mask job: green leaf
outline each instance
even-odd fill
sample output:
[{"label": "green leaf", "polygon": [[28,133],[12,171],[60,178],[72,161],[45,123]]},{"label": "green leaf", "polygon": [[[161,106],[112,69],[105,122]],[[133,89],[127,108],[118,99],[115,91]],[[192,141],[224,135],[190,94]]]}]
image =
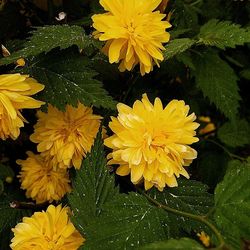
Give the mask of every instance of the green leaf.
[{"label": "green leaf", "polygon": [[15,174],[14,175],[14,171],[8,166],[6,166],[0,163],[0,180],[1,178],[4,182],[8,176],[9,177],[13,179]]},{"label": "green leaf", "polygon": [[164,56],[165,59],[167,60],[187,50],[192,47],[193,44],[194,46],[195,41],[188,38],[181,38],[179,39],[175,39],[171,41],[165,46],[166,50],[163,52]]},{"label": "green leaf", "polygon": [[240,96],[239,97],[237,81],[238,79],[232,68],[224,61],[220,58],[218,54],[213,51],[209,50],[202,54],[202,56],[197,56],[193,62],[196,69],[193,73],[196,78],[196,82],[198,86],[202,91],[204,95],[209,98],[210,102],[215,104],[217,108],[229,118],[233,120],[236,116],[238,112]]},{"label": "green leaf", "polygon": [[23,44],[24,48],[18,51],[13,53],[8,57],[0,59],[0,65],[7,64],[11,63],[22,57],[23,58],[32,57],[30,56],[35,56],[43,52],[48,52],[53,49],[57,47],[64,49],[69,47],[73,45],[77,45],[80,49],[84,49],[94,45],[97,46],[96,41],[91,39],[90,37],[85,34],[83,28],[78,26],[58,25],[50,25],[52,26],[37,27],[35,31],[33,31],[30,40]]},{"label": "green leaf", "polygon": [[218,131],[218,138],[224,143],[229,146],[234,147],[238,147],[243,146],[247,144],[250,144],[250,124],[245,120],[240,120],[232,123],[228,122],[223,125]]},{"label": "green leaf", "polygon": [[30,213],[29,211],[24,209],[12,208],[10,207],[10,203],[2,202],[1,200],[0,205],[0,215],[1,213],[0,220],[0,232],[7,228],[11,228],[15,226],[24,216],[26,216],[30,215]]},{"label": "green leaf", "polygon": [[45,89],[41,93],[40,99],[61,109],[65,108],[65,104],[70,104],[76,106],[79,101],[89,106],[94,104],[94,106],[114,109],[116,104],[108,94],[106,90],[103,88],[102,83],[94,78],[97,76],[97,72],[89,68],[89,59],[77,54],[57,53],[37,58],[33,61],[31,65],[23,70],[24,73],[27,73],[45,85]]},{"label": "green leaf", "polygon": [[221,49],[225,49],[227,47],[231,48],[235,48],[236,45],[242,45],[245,43],[250,42],[250,33],[247,29],[241,28],[241,26],[237,24],[235,24],[229,21],[220,21],[216,19],[211,19],[213,20],[210,20],[204,25],[201,28],[199,36],[199,42],[209,46],[215,46]]},{"label": "green leaf", "polygon": [[3,193],[4,189],[4,184],[2,180],[0,178],[0,195]]},{"label": "green leaf", "polygon": [[232,159],[227,154],[222,151],[218,150],[218,148],[214,148],[214,144],[210,142],[205,140],[204,143],[208,144],[209,146],[213,147],[213,151],[207,148],[204,152],[199,152],[199,158],[197,164],[198,165],[197,170],[198,177],[202,182],[207,184],[210,188],[214,189],[218,183],[222,180],[225,174],[227,168],[228,162],[228,161]]},{"label": "green leaf", "polygon": [[142,250],[146,249],[165,250],[199,250],[206,249],[194,240],[189,238],[182,238],[177,240],[175,239],[171,239],[167,241],[158,242],[150,244],[140,248]]},{"label": "green leaf", "polygon": [[103,212],[96,222],[90,225],[86,229],[86,243],[83,248],[84,249],[104,250],[115,249],[117,250],[122,249],[136,249],[145,244],[166,239],[171,237],[170,229],[172,225],[170,223],[167,212],[150,204],[146,198],[136,193],[130,193],[129,195],[123,194],[117,195],[113,200],[106,203],[103,208]]},{"label": "green leaf", "polygon": [[[214,204],[213,200],[213,196],[207,192],[208,186],[201,183],[193,180],[179,179],[178,182],[178,187],[174,188],[164,189],[164,192],[159,192],[156,188],[150,190],[149,195],[156,200],[161,203],[171,208],[182,211],[198,215],[203,215],[207,214]],[[195,221],[183,216],[171,214],[169,214],[170,218],[175,226],[176,225],[182,228],[188,232],[190,232],[192,229],[198,232],[204,230],[204,224],[198,223],[200,222]]]},{"label": "green leaf", "polygon": [[240,249],[240,243],[241,239],[250,240],[250,212],[250,165],[239,161],[231,161],[227,172],[224,179],[221,183],[217,185],[215,192],[215,200],[216,208],[214,218],[217,224],[217,225],[224,235],[225,239],[236,249]]},{"label": "green leaf", "polygon": [[13,201],[15,201],[15,204],[19,204],[18,203],[19,198],[23,198],[20,192],[14,193],[16,192],[9,193],[9,190],[8,192],[1,195],[0,198],[0,215],[1,213],[0,220],[0,233],[1,233],[6,230],[10,230],[11,228],[15,227],[16,224],[19,223],[24,216],[30,216],[31,214],[31,210],[27,209],[19,209],[18,207],[14,207],[13,205]]},{"label": "green leaf", "polygon": [[101,136],[101,132],[99,132],[90,153],[87,156],[82,165],[80,170],[76,171],[75,176],[72,181],[73,189],[72,193],[68,196],[69,205],[73,211],[74,215],[72,219],[77,228],[83,233],[85,233],[84,231],[85,227],[92,223],[95,218],[100,215],[103,205],[107,201],[111,201],[117,194],[119,189],[115,188],[114,176],[110,174],[106,164],[106,158],[104,153],[103,142]]},{"label": "green leaf", "polygon": [[242,71],[241,70],[240,75],[241,77],[246,79],[249,80],[250,80],[250,69],[246,69]]}]

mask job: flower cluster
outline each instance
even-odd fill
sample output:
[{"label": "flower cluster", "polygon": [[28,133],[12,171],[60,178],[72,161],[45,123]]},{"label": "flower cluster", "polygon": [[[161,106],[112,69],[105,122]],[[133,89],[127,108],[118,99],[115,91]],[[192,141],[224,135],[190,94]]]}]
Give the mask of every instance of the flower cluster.
[{"label": "flower cluster", "polygon": [[166,15],[154,10],[161,4],[161,0],[101,0],[100,3],[107,12],[103,14],[97,14],[92,17],[93,22],[93,26],[96,30],[93,35],[101,41],[106,41],[103,51],[109,58],[109,63],[120,62],[119,71],[132,70],[138,63],[140,66],[140,71],[142,75],[153,70],[154,63],[159,66],[159,62],[164,60],[162,52],[165,48],[162,44],[168,42],[170,38],[170,34],[165,29],[172,27],[168,21],[163,21]]},{"label": "flower cluster", "polygon": [[148,99],[146,94],[144,94],[142,100],[134,103],[132,108],[126,105],[121,103],[117,105],[118,113],[118,118],[112,117],[112,121],[109,123],[109,127],[115,134],[105,140],[104,144],[113,150],[107,157],[110,159],[109,164],[118,164],[117,174],[123,176],[131,174],[131,180],[135,185],[143,181],[146,190],[150,188],[155,185],[161,192],[165,186],[173,187],[177,186],[176,178],[182,175],[189,179],[189,175],[183,166],[188,166],[197,156],[197,152],[188,145],[198,141],[195,130],[200,125],[193,121],[197,118],[194,113],[188,115],[189,110],[189,106],[185,105],[184,101],[172,100],[164,109],[160,99],[156,98],[153,106]]},{"label": "flower cluster", "polygon": [[8,138],[17,139],[20,133],[20,128],[24,126],[24,122],[27,122],[21,113],[21,109],[30,109],[39,108],[45,103],[34,99],[31,96],[39,92],[44,89],[44,85],[38,83],[35,79],[31,78],[27,75],[23,75],[16,73],[18,74],[10,74],[0,75],[0,139],[5,140]]},{"label": "flower cluster", "polygon": [[11,241],[12,242],[10,246],[12,250],[25,250],[29,249],[42,250],[47,250],[51,249],[56,250],[77,250],[84,243],[85,239],[81,235],[75,228],[69,218],[69,209],[66,207],[62,208],[60,204],[57,207],[50,205],[46,211],[39,212],[35,212],[31,217],[24,217],[21,223],[17,224],[13,230],[14,236]]},{"label": "flower cluster", "polygon": [[[117,104],[118,113],[117,117],[111,117],[109,127],[114,134],[104,140],[104,144],[112,151],[107,155],[108,163],[117,165],[116,173],[121,176],[130,175],[131,181],[135,185],[143,183],[146,191],[154,186],[161,192],[166,186],[171,187],[178,186],[177,180],[180,176],[189,177],[186,167],[190,165],[197,156],[197,152],[190,146],[197,141],[196,130],[199,126],[194,113],[189,114],[189,106],[183,101],[173,100],[164,107],[160,99],[156,98],[152,104],[149,100],[147,94],[143,94],[142,99],[135,101],[132,108],[122,103]],[[34,131],[30,138],[32,142],[37,144],[37,153],[27,152],[28,157],[24,160],[16,160],[21,169],[18,176],[21,184],[21,189],[25,190],[27,198],[31,198],[38,204],[58,202],[71,190],[69,174],[69,168],[79,169],[85,156],[90,151],[101,124],[102,117],[94,114],[92,108],[79,103],[76,108],[67,104],[64,112],[48,104],[47,112],[37,111],[38,120],[34,127]],[[109,58],[109,63],[120,63],[119,67],[120,71],[131,70],[139,63],[141,75],[152,71],[155,63],[158,67],[163,58],[164,43],[169,42],[170,34],[165,30],[172,26],[159,10],[165,10],[168,0],[99,0],[106,13],[102,14],[97,14],[92,17],[95,38],[106,42],[103,51]],[[66,207],[49,205],[46,211],[36,212],[30,217],[26,217],[12,230],[14,234],[10,247],[14,250],[36,249],[71,250],[76,250],[83,244],[85,240],[73,225],[69,218],[70,209]],[[0,137],[3,141],[9,138],[16,139],[20,133],[20,128],[24,126],[25,119],[21,113],[21,109],[32,109],[39,108],[45,103],[34,99],[31,96],[43,90],[44,86],[27,75],[16,74],[0,75]],[[204,134],[214,131],[215,127],[210,118],[202,117],[199,120],[208,123],[199,133]],[[210,244],[210,238],[202,231],[198,236],[207,248]],[[24,59],[17,61],[18,66],[25,66]]]},{"label": "flower cluster", "polygon": [[37,149],[40,153],[38,156],[28,151],[28,158],[25,160],[18,160],[17,163],[21,166],[20,179],[22,189],[26,190],[26,196],[33,199],[38,203],[58,201],[67,193],[71,191],[68,169],[73,166],[79,170],[83,159],[90,150],[100,126],[101,117],[93,114],[92,108],[83,105],[79,103],[77,108],[67,104],[64,112],[48,104],[48,109],[47,113],[38,110],[38,121],[35,126],[35,130],[31,137],[31,141],[38,143]]}]

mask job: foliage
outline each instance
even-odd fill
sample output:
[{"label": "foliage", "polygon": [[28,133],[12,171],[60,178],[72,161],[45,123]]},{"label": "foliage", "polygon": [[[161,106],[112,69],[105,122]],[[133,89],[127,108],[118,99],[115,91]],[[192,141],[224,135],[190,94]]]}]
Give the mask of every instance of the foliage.
[{"label": "foliage", "polygon": [[[197,56],[194,61],[195,69],[194,73],[198,87],[200,88],[205,96],[208,97],[211,102],[215,104],[217,108],[229,118],[231,119],[235,119],[238,111],[240,97],[238,93],[237,77],[234,72],[232,68],[224,61],[220,58],[218,54],[212,51],[207,51],[200,56]],[[228,76],[225,79],[224,75]]]},{"label": "foliage", "polygon": [[96,42],[86,35],[81,27],[77,26],[70,26],[66,25],[60,26],[56,26],[52,25],[52,26],[37,27],[35,31],[32,31],[30,40],[23,44],[23,49],[15,52],[8,57],[4,58],[0,60],[0,64],[6,64],[11,63],[15,61],[20,58],[26,58],[37,55],[43,52],[48,52],[57,47],[64,49],[69,47],[73,45],[77,45],[80,49],[84,49],[92,45],[96,45]]},{"label": "foliage", "polygon": [[210,20],[205,24],[201,27],[199,37],[199,42],[211,46],[215,46],[221,49],[225,49],[226,47],[235,48],[236,45],[242,45],[245,43],[250,42],[250,32],[246,29],[240,27],[240,25],[232,23],[229,21],[224,21],[220,22],[219,20],[213,19],[211,20]]},{"label": "foliage", "polygon": [[245,120],[239,120],[239,121],[232,123],[228,122],[223,125],[218,131],[218,137],[221,141],[229,146],[233,147],[237,147],[247,145],[245,144],[250,144],[250,127],[247,121]]},{"label": "foliage", "polygon": [[74,192],[68,196],[68,200],[74,213],[73,218],[79,229],[84,232],[84,226],[86,226],[90,223],[101,213],[103,204],[107,201],[112,200],[118,193],[118,189],[114,187],[114,177],[110,174],[106,165],[106,160],[105,155],[103,149],[103,144],[101,138],[101,132],[98,132],[97,138],[93,147],[90,153],[83,162],[81,169],[75,173],[75,177],[73,179],[73,186]]},{"label": "foliage", "polygon": [[147,245],[139,249],[156,249],[160,250],[161,249],[168,250],[172,250],[176,249],[181,250],[181,249],[186,250],[186,249],[193,250],[198,250],[205,249],[195,241],[188,238],[182,238],[178,240],[173,239],[166,241],[162,242],[158,242]]},{"label": "foliage", "polygon": [[233,246],[238,249],[241,249],[240,242],[242,239],[249,240],[250,231],[249,227],[250,219],[249,215],[250,203],[250,198],[249,194],[250,188],[250,164],[243,164],[238,161],[232,161],[229,165],[229,169],[225,176],[223,181],[218,185],[215,191],[215,201],[216,205],[215,216],[215,220],[218,226],[222,231],[225,238]]},{"label": "foliage", "polygon": [[42,100],[46,101],[60,109],[64,109],[65,105],[69,103],[75,106],[79,101],[87,105],[94,105],[94,106],[114,109],[115,103],[102,86],[101,82],[94,78],[99,74],[96,71],[90,68],[88,59],[73,53],[71,54],[63,53],[64,54],[59,53],[39,57],[34,60],[30,61],[30,65],[23,69],[23,73],[27,73],[47,86],[41,97]]},{"label": "foliage", "polygon": [[[0,43],[4,45],[10,53],[0,54],[0,74],[15,73],[28,74],[46,86],[35,98],[64,110],[66,103],[76,106],[78,102],[93,107],[94,113],[103,117],[102,125],[94,144],[84,160],[79,170],[70,170],[70,178],[72,185],[72,192],[62,199],[61,203],[70,207],[72,211],[71,220],[86,240],[81,249],[202,249],[206,249],[197,235],[203,231],[211,237],[210,249],[248,249],[250,240],[249,218],[250,204],[250,166],[249,162],[250,150],[250,96],[249,92],[250,68],[249,52],[250,48],[250,1],[198,0],[169,0],[164,12],[172,25],[170,29],[170,41],[164,45],[163,60],[158,68],[155,64],[153,72],[142,77],[137,66],[130,71],[119,72],[117,63],[111,65],[107,57],[100,50],[105,44],[94,39],[91,15],[103,12],[98,0],[82,0],[48,1],[48,5],[44,2],[23,0],[0,1]],[[197,158],[187,169],[191,179],[177,178],[178,187],[171,188],[167,187],[161,192],[155,187],[145,192],[140,182],[135,187],[130,180],[130,176],[120,177],[115,174],[116,166],[108,166],[107,161],[108,150],[103,146],[103,138],[112,134],[108,127],[111,116],[116,116],[116,103],[121,102],[130,106],[146,92],[150,100],[159,96],[165,107],[172,99],[184,100],[197,117],[208,116],[216,129],[202,135],[199,130],[208,124],[197,119],[201,126],[196,130],[200,141],[193,146],[198,153]],[[17,140],[0,140],[0,249],[9,249],[9,243],[13,236],[11,229],[25,217],[37,211],[45,210],[49,204],[36,204],[25,196],[20,189],[19,170],[15,160],[25,158],[25,151],[35,150],[35,145],[30,142],[29,138],[37,119],[34,110],[23,110],[22,114],[29,123],[24,126]],[[68,15],[62,20],[55,19],[62,10]],[[19,58],[25,59],[25,65],[20,64]],[[0,108],[0,127],[3,113]]]},{"label": "foliage", "polygon": [[183,52],[188,49],[193,45],[195,44],[195,40],[192,40],[188,38],[181,38],[179,39],[175,39],[169,42],[170,43],[166,45],[166,49],[164,53],[165,58],[166,60],[171,58]]}]

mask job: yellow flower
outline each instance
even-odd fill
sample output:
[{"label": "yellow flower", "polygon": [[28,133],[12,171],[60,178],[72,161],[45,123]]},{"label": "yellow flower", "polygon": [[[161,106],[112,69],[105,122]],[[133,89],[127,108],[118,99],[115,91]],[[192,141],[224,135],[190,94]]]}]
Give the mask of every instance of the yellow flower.
[{"label": "yellow flower", "polygon": [[30,97],[30,96],[35,94],[44,89],[44,85],[38,83],[35,79],[31,78],[27,75],[13,74],[7,74],[3,75],[0,75],[0,138],[4,140],[10,137],[15,140],[20,134],[20,128],[24,126],[25,119],[22,115],[20,111],[22,109],[29,109],[38,108],[45,103],[44,102],[38,101]]},{"label": "yellow flower", "polygon": [[184,101],[172,100],[164,109],[160,99],[156,98],[153,106],[148,99],[145,93],[141,101],[137,100],[131,108],[121,103],[117,105],[118,111],[118,118],[112,117],[112,121],[108,125],[115,134],[105,140],[105,145],[114,150],[107,156],[110,159],[109,164],[120,164],[116,172],[119,175],[124,176],[131,173],[131,180],[135,185],[144,180],[144,185],[146,190],[150,189],[152,186],[156,186],[161,192],[165,186],[174,187],[178,185],[176,179],[181,175],[189,178],[188,174],[183,166],[188,166],[197,156],[197,152],[188,145],[198,141],[195,130],[200,124],[193,122],[196,118],[194,113],[188,115],[189,110],[189,106],[185,105]]},{"label": "yellow flower", "polygon": [[76,250],[83,244],[85,240],[76,229],[70,220],[68,214],[71,211],[66,207],[62,208],[60,204],[57,207],[50,205],[46,211],[39,212],[35,212],[31,217],[24,217],[21,223],[17,224],[16,226],[12,231],[14,232],[14,236],[11,241],[12,242],[10,246],[12,250],[26,250],[30,249],[37,250]]},{"label": "yellow flower", "polygon": [[26,196],[35,200],[38,204],[40,203],[56,201],[60,200],[65,194],[71,190],[69,176],[65,169],[57,169],[53,168],[51,162],[46,161],[42,156],[33,154],[32,152],[27,152],[28,158],[25,160],[17,160],[17,162],[21,167],[21,171],[19,176],[21,183],[21,188],[26,191]]},{"label": "yellow flower", "polygon": [[[216,130],[216,127],[214,123],[212,121],[211,123],[211,118],[209,117],[201,116],[197,118],[199,119],[198,120],[203,123],[202,126],[203,124],[202,128],[199,129],[199,134],[202,135],[206,135],[205,137],[206,138],[210,136],[210,135],[213,136],[215,135],[215,133],[211,133]],[[207,135],[205,134],[209,134]]]},{"label": "yellow flower", "polygon": [[80,168],[83,159],[90,150],[100,126],[101,116],[95,115],[94,116],[92,108],[84,106],[85,105],[79,103],[77,108],[67,105],[65,112],[60,111],[56,108],[50,105],[48,107],[48,113],[38,112],[38,121],[35,127],[34,134],[30,136],[32,142],[38,143],[37,150],[47,159],[51,159],[53,165],[61,168],[65,168],[73,166],[78,169]]},{"label": "yellow flower", "polygon": [[107,41],[102,51],[109,56],[109,62],[112,63],[121,61],[119,68],[121,70],[119,71],[132,70],[136,64],[140,64],[140,71],[142,75],[153,70],[153,64],[156,63],[159,67],[159,61],[163,61],[162,49],[163,51],[165,49],[162,44],[168,42],[170,38],[170,34],[165,29],[172,27],[168,21],[163,21],[166,15],[154,10],[158,7],[162,0],[100,0],[100,3],[107,12],[103,14],[92,15],[93,26],[96,30],[94,33],[95,37],[102,41]]},{"label": "yellow flower", "polygon": [[200,240],[203,244],[205,247],[209,247],[210,245],[210,238],[203,230],[202,232],[197,234],[197,236],[198,236]]}]

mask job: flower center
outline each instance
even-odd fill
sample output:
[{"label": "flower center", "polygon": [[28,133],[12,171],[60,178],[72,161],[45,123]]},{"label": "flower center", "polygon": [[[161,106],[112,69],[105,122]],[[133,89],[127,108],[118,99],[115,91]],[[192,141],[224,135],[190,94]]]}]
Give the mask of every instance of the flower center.
[{"label": "flower center", "polygon": [[147,132],[146,132],[143,137],[144,141],[144,146],[152,147],[156,149],[156,148],[160,148],[165,147],[166,136],[164,134],[152,135],[151,133]]}]

